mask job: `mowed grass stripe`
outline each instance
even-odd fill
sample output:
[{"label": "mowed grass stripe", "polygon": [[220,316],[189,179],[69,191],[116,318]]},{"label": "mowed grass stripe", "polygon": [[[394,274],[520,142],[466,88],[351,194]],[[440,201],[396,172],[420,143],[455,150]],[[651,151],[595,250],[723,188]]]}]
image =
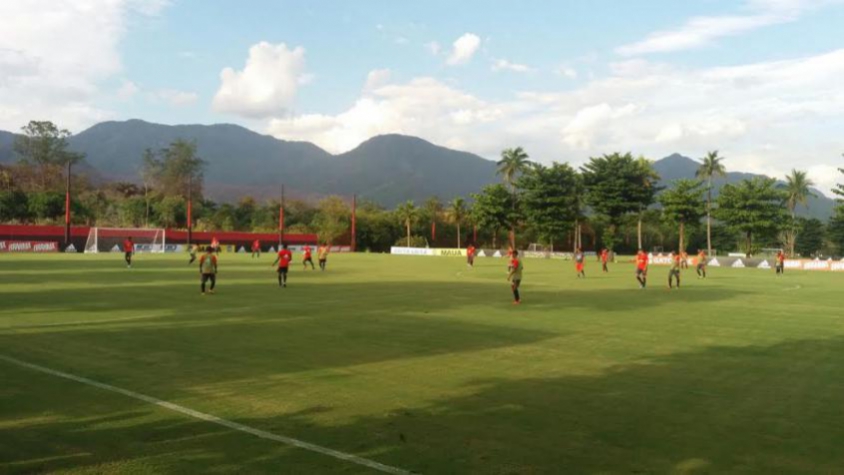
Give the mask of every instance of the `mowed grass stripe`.
[{"label": "mowed grass stripe", "polygon": [[[222,255],[219,295],[199,297],[197,272],[180,256],[140,256],[132,272],[120,267],[120,256],[71,256],[27,257],[0,260],[0,268],[90,269],[86,290],[51,292],[47,278],[44,293],[17,292],[12,273],[0,273],[0,288],[11,304],[0,306],[0,343],[10,356],[121,387],[137,388],[166,400],[270,432],[278,432],[415,471],[433,473],[555,473],[563,466],[576,473],[682,471],[692,467],[711,472],[752,471],[833,472],[844,460],[835,445],[842,438],[841,393],[844,330],[840,322],[842,274],[791,273],[780,279],[757,269],[710,269],[711,278],[702,282],[686,271],[681,292],[666,291],[667,268],[653,267],[648,291],[637,290],[631,264],[614,264],[609,275],[600,274],[598,264],[587,263],[587,280],[576,280],[571,263],[527,260],[522,307],[511,307],[504,259],[479,259],[475,270],[468,270],[463,259],[361,255],[331,255],[328,273],[292,269],[290,289],[277,290],[269,256],[254,261],[239,255]],[[10,461],[36,459],[42,451],[35,445],[12,453]],[[40,323],[79,322],[89,318],[92,325],[36,327]],[[96,320],[157,315],[153,318],[96,324]],[[293,455],[271,458],[279,467]],[[254,450],[252,443],[240,440],[241,450]],[[12,407],[21,404],[19,395],[8,400]],[[319,473],[347,470],[320,467]],[[136,450],[121,452],[128,462]]]}]

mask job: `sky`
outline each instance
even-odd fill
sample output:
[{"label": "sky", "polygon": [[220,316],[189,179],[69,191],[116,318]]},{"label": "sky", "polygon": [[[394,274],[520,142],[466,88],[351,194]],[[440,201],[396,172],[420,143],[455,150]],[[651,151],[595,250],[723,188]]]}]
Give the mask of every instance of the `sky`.
[{"label": "sky", "polygon": [[675,0],[509,1],[485,0],[402,2],[390,0],[275,1],[195,0],[0,0],[0,130],[17,131],[31,119],[50,120],[76,133],[101,121],[137,118],[157,123],[234,123],[281,139],[311,141],[333,153],[347,151],[374,135],[399,132],[493,159],[505,148],[522,146],[537,163],[568,162],[578,166],[592,156],[618,151],[658,159],[676,152],[695,158],[718,149],[729,169],[782,177],[793,168],[805,170],[825,193],[842,177],[835,169],[844,165],[844,0]]}]

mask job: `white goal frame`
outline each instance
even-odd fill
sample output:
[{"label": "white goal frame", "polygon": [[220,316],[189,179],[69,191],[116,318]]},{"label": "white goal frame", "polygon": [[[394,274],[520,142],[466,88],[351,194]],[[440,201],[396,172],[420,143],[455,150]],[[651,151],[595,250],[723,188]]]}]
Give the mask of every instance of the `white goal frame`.
[{"label": "white goal frame", "polygon": [[133,252],[164,253],[166,248],[166,230],[161,228],[119,228],[91,227],[89,233],[85,246],[84,253],[88,254],[92,254],[104,252],[113,252],[115,245],[121,253],[123,251],[122,244],[126,238],[131,237],[134,243],[134,247]]}]

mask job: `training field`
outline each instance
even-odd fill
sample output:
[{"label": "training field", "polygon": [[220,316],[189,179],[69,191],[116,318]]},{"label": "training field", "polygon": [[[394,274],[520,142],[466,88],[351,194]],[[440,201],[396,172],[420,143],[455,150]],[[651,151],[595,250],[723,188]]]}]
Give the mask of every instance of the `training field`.
[{"label": "training field", "polygon": [[[772,271],[712,268],[708,281],[694,279],[694,269],[684,272],[684,289],[670,293],[665,287],[667,268],[653,266],[647,291],[636,288],[632,264],[616,264],[603,276],[594,260],[587,263],[588,280],[576,280],[571,262],[526,260],[522,306],[512,307],[504,259],[479,259],[475,270],[467,270],[463,259],[374,255],[332,255],[326,274],[292,267],[288,289],[277,289],[271,256],[221,255],[217,295],[201,297],[197,269],[187,266],[187,256],[137,255],[134,269],[126,270],[121,254],[95,255],[0,255],[0,473],[377,473],[376,469],[401,473],[842,473],[844,461],[844,274],[793,272],[777,279]],[[287,437],[315,445],[296,448]]]}]

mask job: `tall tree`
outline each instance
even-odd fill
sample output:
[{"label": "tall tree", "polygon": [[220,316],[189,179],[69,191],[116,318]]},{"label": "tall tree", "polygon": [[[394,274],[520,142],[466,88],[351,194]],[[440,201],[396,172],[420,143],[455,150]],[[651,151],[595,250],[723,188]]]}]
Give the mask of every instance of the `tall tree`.
[{"label": "tall tree", "polygon": [[789,210],[791,217],[791,225],[786,234],[786,239],[789,249],[789,255],[794,256],[799,227],[796,215],[796,209],[798,205],[808,206],[808,198],[816,196],[811,192],[811,188],[815,183],[809,179],[806,172],[793,169],[790,175],[786,175],[785,193],[786,191],[786,205]]},{"label": "tall tree", "polygon": [[814,257],[821,253],[825,247],[826,228],[823,222],[816,218],[797,218],[797,224],[799,228],[800,240],[796,244],[795,250],[797,254],[804,256],[809,256]]},{"label": "tall tree", "polygon": [[681,179],[674,182],[672,187],[662,192],[658,199],[663,208],[663,215],[666,220],[678,226],[679,239],[678,252],[684,252],[686,248],[686,225],[700,222],[702,217],[706,215],[706,210],[703,198],[705,191],[703,182],[696,180]]},{"label": "tall tree", "polygon": [[83,158],[80,154],[73,153],[67,150],[68,144],[67,140],[71,137],[71,133],[65,129],[61,129],[50,121],[31,121],[22,128],[22,134],[16,137],[13,147],[15,153],[21,161],[36,168],[39,176],[38,183],[41,191],[48,191],[56,185],[55,178],[62,176],[56,172],[63,167],[77,162]]},{"label": "tall tree", "polygon": [[436,228],[436,224],[440,219],[443,212],[443,205],[440,199],[436,196],[432,196],[427,199],[421,208],[420,213],[421,217],[425,219],[431,226],[431,230],[432,242],[434,239],[434,229]]},{"label": "tall tree", "polygon": [[144,191],[145,211],[144,222],[145,226],[149,225],[151,202],[151,192],[156,180],[161,175],[162,164],[152,149],[147,148],[143,153],[140,173]]},{"label": "tall tree", "polygon": [[414,202],[411,200],[399,205],[395,211],[397,216],[406,229],[407,247],[411,247],[411,227],[418,218],[419,216],[419,209],[415,206]]},{"label": "tall tree", "polygon": [[497,247],[497,237],[500,230],[510,227],[516,220],[516,214],[513,195],[501,184],[487,185],[480,193],[472,194],[474,202],[472,209],[472,219],[479,227],[493,231],[493,247]]},{"label": "tall tree", "polygon": [[[844,183],[837,183],[833,189],[833,193],[840,197],[840,200],[844,200]],[[839,168],[838,171],[843,174],[844,174],[844,168]],[[844,154],[841,155],[844,157]]]},{"label": "tall tree", "polygon": [[333,243],[337,239],[350,230],[350,210],[349,206],[343,199],[338,196],[330,196],[319,201],[318,213],[314,221],[321,242]]},{"label": "tall tree", "polygon": [[575,226],[579,213],[579,197],[582,193],[580,179],[576,171],[567,164],[554,163],[549,167],[536,165],[526,172],[518,181],[518,186],[521,191],[521,203],[526,221],[533,230],[546,242],[553,244],[554,238],[562,236]]},{"label": "tall tree", "polygon": [[604,245],[611,250],[618,242],[618,228],[624,216],[633,213],[638,213],[652,203],[656,192],[656,187],[642,189],[646,170],[641,161],[628,154],[615,153],[598,157],[594,157],[580,169],[586,191],[586,202],[597,214],[605,218],[608,224],[603,236]]},{"label": "tall tree", "polygon": [[744,180],[736,185],[724,185],[717,200],[718,208],[715,212],[715,217],[723,221],[733,229],[742,233],[745,238],[744,248],[747,255],[751,255],[754,250],[754,237],[775,235],[781,228],[785,219],[783,206],[786,198],[785,194],[777,188],[775,179],[755,178],[751,180]]},{"label": "tall tree", "polygon": [[706,207],[707,227],[707,254],[712,255],[712,203],[713,179],[716,177],[722,177],[726,176],[726,170],[723,164],[724,157],[719,156],[719,152],[716,150],[707,153],[696,173],[697,177],[707,182],[707,203]]},{"label": "tall tree", "polygon": [[[512,206],[514,211],[517,203],[516,194],[516,181],[520,175],[524,173],[531,165],[528,154],[524,151],[522,147],[506,149],[501,153],[501,158],[497,163],[498,168],[497,173],[502,176],[504,182],[508,187],[513,197]],[[515,247],[515,222],[512,222],[510,232],[510,245]]]},{"label": "tall tree", "polygon": [[168,196],[180,196],[186,198],[190,192],[195,197],[201,197],[203,193],[203,171],[205,162],[197,156],[197,142],[178,139],[161,151],[161,166],[157,179],[160,192]]},{"label": "tall tree", "polygon": [[461,225],[466,216],[466,211],[465,200],[461,197],[455,197],[449,204],[446,211],[448,219],[451,223],[456,225],[457,233],[457,248],[461,248]]},{"label": "tall tree", "polygon": [[637,159],[638,175],[640,185],[637,191],[635,198],[639,206],[637,218],[637,248],[643,249],[642,228],[644,214],[651,205],[653,205],[656,199],[656,195],[660,189],[657,185],[660,179],[660,175],[653,169],[653,162],[642,157]]}]

